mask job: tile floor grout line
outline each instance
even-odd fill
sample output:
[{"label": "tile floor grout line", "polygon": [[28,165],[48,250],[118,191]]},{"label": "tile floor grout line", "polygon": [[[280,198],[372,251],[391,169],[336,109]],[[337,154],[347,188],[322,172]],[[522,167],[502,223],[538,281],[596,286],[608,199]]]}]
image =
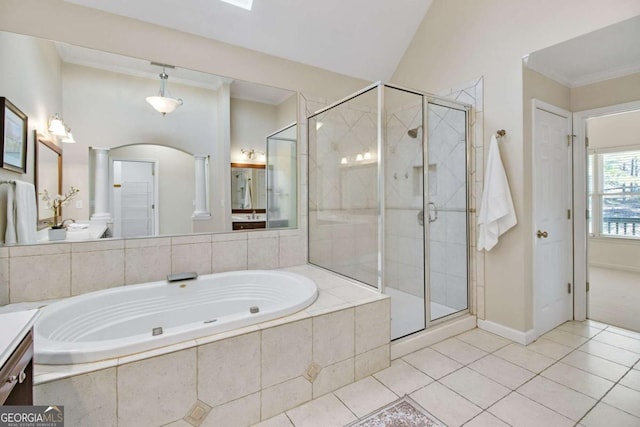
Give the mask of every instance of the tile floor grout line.
[{"label": "tile floor grout line", "polygon": [[[488,356],[490,354],[503,360],[514,365],[533,373],[534,375],[533,377],[521,384],[515,389],[508,387],[511,392],[504,396],[482,411],[489,411],[489,409],[513,393],[517,393],[521,396],[532,401],[553,412],[573,422],[574,422],[574,426],[578,425],[583,418],[617,385],[617,382],[612,385],[599,400],[593,398],[578,390],[576,390],[566,385],[557,382],[552,379],[542,376],[541,373],[547,370],[558,363],[563,359],[573,352],[578,350],[577,348],[573,348],[571,352],[563,356],[559,359],[556,359],[552,364],[548,366],[538,373],[531,371],[530,370],[500,357],[499,355],[494,355],[495,351],[499,351],[499,349],[487,354],[483,358]],[[596,400],[593,406],[587,410],[583,416],[576,422],[572,419],[565,415],[559,412],[554,409],[547,406],[517,391],[527,384],[538,377],[540,377],[549,381],[551,381],[561,386],[578,393],[582,395],[590,398]],[[530,351],[543,356],[554,359],[546,355],[539,353],[532,349]],[[489,413],[502,421],[504,421],[496,415],[490,412]],[[624,376],[628,374],[629,370],[617,381],[619,382]],[[593,337],[592,337],[587,339],[587,340],[583,345],[590,341]],[[606,328],[594,335],[594,337],[605,330]],[[584,370],[582,371],[592,375],[596,375]],[[490,378],[489,379],[495,382],[497,382]],[[628,369],[633,369],[633,365],[632,367]],[[484,376],[481,372],[479,374]],[[446,384],[441,384],[444,385],[446,388]],[[524,346],[525,348],[528,346]]]},{"label": "tile floor grout line", "polygon": [[[360,417],[341,399],[334,391],[329,394],[333,394],[336,399],[343,405],[345,406],[350,413],[352,413],[356,420],[360,420]],[[294,426],[295,427],[295,423]]]}]

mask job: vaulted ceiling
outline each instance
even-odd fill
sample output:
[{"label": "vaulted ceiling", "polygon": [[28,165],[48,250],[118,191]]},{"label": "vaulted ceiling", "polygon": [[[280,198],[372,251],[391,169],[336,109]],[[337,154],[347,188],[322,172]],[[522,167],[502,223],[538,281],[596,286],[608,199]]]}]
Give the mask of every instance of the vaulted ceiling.
[{"label": "vaulted ceiling", "polygon": [[324,0],[320,1],[298,0],[254,0],[251,12],[219,0],[65,0],[72,3],[194,34],[355,77],[373,81],[390,79],[424,17],[432,0]]}]

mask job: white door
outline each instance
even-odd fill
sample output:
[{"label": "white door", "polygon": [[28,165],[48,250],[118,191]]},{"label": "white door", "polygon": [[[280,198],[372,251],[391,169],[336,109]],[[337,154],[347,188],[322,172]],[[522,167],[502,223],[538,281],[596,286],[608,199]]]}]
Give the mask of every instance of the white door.
[{"label": "white door", "polygon": [[534,325],[537,336],[541,335],[573,317],[572,277],[573,273],[572,255],[571,186],[571,149],[570,145],[571,117],[569,113],[541,102],[534,102],[533,170],[534,190],[534,270],[533,274],[534,300]]},{"label": "white door", "polygon": [[113,162],[114,237],[150,236],[154,234],[154,163],[142,161],[120,161],[117,160]]}]

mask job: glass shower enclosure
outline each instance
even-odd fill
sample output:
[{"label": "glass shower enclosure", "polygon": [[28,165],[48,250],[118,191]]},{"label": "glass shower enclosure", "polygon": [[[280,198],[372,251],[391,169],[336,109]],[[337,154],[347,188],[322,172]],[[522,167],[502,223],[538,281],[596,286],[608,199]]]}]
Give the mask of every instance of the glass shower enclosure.
[{"label": "glass shower enclosure", "polygon": [[296,150],[297,140],[297,124],[294,123],[266,137],[266,173],[267,215],[266,228],[297,228],[297,154]]},{"label": "glass shower enclosure", "polygon": [[308,204],[309,262],[357,280],[391,296],[391,338],[396,339],[424,330],[435,322],[468,310],[468,112],[468,105],[383,83],[377,83],[308,117],[309,145],[309,199]]}]

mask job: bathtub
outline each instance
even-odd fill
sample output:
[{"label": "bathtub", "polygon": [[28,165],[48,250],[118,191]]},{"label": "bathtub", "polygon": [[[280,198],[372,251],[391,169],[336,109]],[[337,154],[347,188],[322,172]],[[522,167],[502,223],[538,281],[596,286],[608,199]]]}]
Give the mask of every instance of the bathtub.
[{"label": "bathtub", "polygon": [[310,305],[317,298],[317,287],[313,281],[301,275],[280,271],[249,270],[205,275],[192,280],[169,283],[165,281],[126,286],[93,292],[69,298],[44,307],[34,327],[34,361],[39,364],[68,364],[92,362],[124,356],[243,327],[292,314]]}]

